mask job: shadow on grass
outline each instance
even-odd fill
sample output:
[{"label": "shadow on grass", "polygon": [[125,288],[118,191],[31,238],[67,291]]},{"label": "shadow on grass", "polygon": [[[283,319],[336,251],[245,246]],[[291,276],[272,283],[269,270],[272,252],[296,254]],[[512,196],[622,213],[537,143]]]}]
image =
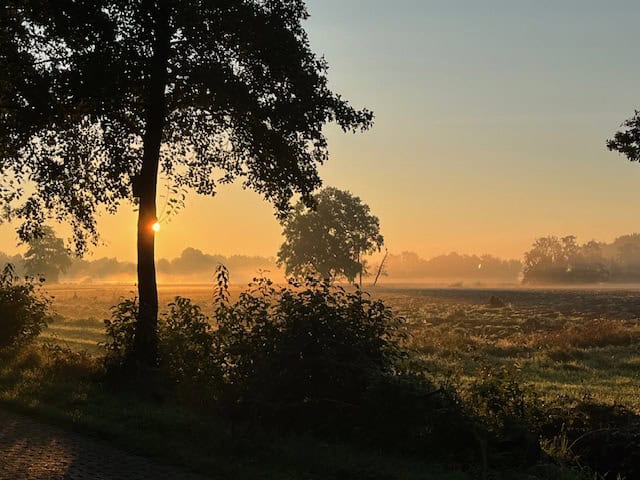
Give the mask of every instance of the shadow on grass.
[{"label": "shadow on grass", "polygon": [[63,364],[44,348],[34,345],[18,352],[2,354],[0,373],[0,403],[4,408],[31,415],[50,423],[107,441],[127,451],[153,458],[156,462],[180,466],[213,478],[239,478],[281,479],[294,478],[327,479],[351,478],[381,480],[401,478],[410,479],[460,480],[470,478],[466,474],[378,451],[366,451],[348,444],[327,442],[299,435],[282,436],[247,425],[235,425],[212,414],[191,412],[170,401],[153,403],[130,392],[112,390],[98,380],[100,367],[92,357],[75,354]]}]

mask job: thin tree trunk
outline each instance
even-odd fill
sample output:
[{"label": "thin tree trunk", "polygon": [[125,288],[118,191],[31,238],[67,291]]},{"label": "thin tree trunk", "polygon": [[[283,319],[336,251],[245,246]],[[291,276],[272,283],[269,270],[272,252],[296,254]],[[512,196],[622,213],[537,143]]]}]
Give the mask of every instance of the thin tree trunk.
[{"label": "thin tree trunk", "polygon": [[374,288],[376,286],[378,281],[384,270],[384,266],[387,259],[389,253],[387,248],[386,250],[385,248],[385,254],[381,262],[377,271],[373,284]]},{"label": "thin tree trunk", "polygon": [[150,72],[150,82],[145,133],[143,139],[144,152],[142,166],[137,186],[140,198],[137,235],[139,312],[136,327],[133,355],[138,366],[144,369],[157,367],[158,359],[158,300],[155,264],[155,233],[152,226],[157,222],[156,205],[157,183],[160,151],[166,118],[166,99],[165,94],[169,48],[168,16],[164,2],[160,2],[156,15],[156,39]]}]

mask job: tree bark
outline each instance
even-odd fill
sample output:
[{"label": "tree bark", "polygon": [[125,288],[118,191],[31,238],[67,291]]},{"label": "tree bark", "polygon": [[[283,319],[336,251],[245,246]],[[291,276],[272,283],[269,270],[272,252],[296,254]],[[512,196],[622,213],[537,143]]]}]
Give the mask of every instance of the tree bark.
[{"label": "tree bark", "polygon": [[158,365],[158,300],[155,261],[155,234],[153,227],[157,221],[156,202],[157,186],[160,152],[166,117],[167,103],[165,94],[170,35],[168,31],[168,18],[165,2],[160,2],[156,12],[154,52],[151,61],[149,73],[150,84],[146,108],[146,127],[143,139],[143,158],[141,172],[138,178],[139,208],[137,231],[138,278],[139,311],[136,325],[133,356],[138,367],[143,369],[154,368]]}]

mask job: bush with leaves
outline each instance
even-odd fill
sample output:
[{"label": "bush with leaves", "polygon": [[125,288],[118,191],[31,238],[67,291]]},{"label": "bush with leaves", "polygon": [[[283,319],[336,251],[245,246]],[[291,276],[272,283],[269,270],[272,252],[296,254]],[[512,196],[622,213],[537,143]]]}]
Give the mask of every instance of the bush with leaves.
[{"label": "bush with leaves", "polygon": [[472,463],[480,457],[480,449],[474,434],[475,419],[467,413],[456,389],[449,385],[437,387],[421,373],[408,371],[403,373],[380,376],[368,386],[361,411],[362,425],[360,433],[372,443],[386,445],[393,438],[394,447],[404,453],[416,454],[422,457],[436,453],[441,459],[445,456],[455,457],[459,461]]},{"label": "bush with leaves", "polygon": [[466,406],[470,414],[474,416],[483,427],[485,432],[483,441],[493,463],[507,464],[533,464],[539,459],[541,451],[537,432],[544,415],[544,406],[540,398],[533,390],[523,383],[517,372],[508,368],[491,368],[483,367],[477,380],[471,383],[466,400]]},{"label": "bush with leaves", "polygon": [[547,451],[566,463],[582,465],[598,472],[608,472],[606,478],[622,478],[631,479],[640,478],[640,414],[620,404],[609,405],[597,403],[588,393],[581,398],[575,398],[564,395],[558,397],[546,405],[544,419],[539,430]]},{"label": "bush with leaves", "polygon": [[46,326],[52,321],[53,317],[50,311],[51,300],[41,292],[41,282],[29,277],[19,279],[12,264],[7,264],[0,274],[0,348],[23,344],[37,337]]},{"label": "bush with leaves", "polygon": [[[191,404],[211,405],[220,389],[221,373],[220,363],[215,354],[213,333],[210,320],[199,307],[186,298],[176,297],[174,301],[168,305],[168,311],[163,314],[160,329],[159,376],[155,380],[171,387],[178,397]],[[104,362],[107,374],[116,379],[124,379],[137,370],[131,365],[135,360],[132,355],[135,338],[135,326],[138,313],[138,300],[133,298],[123,300],[112,308],[111,318],[105,320],[106,340],[102,345],[105,352]],[[145,381],[144,388],[150,387]]]},{"label": "bush with leaves", "polygon": [[222,388],[222,371],[214,344],[214,333],[209,319],[202,311],[199,306],[195,305],[188,298],[176,297],[175,301],[169,304],[169,311],[163,315],[160,330],[160,365],[165,377],[175,386],[177,393],[182,400],[194,405],[208,405],[216,401]]},{"label": "bush with leaves", "polygon": [[335,429],[337,420],[347,422],[361,406],[368,388],[374,378],[399,371],[406,354],[401,345],[404,336],[403,319],[397,316],[381,301],[373,300],[360,291],[350,292],[310,276],[302,284],[291,281],[288,287],[276,288],[269,279],[258,278],[234,305],[228,303],[223,281],[220,285],[215,318],[217,323],[216,336],[231,394],[242,405],[242,409],[267,417],[283,418],[290,424],[316,421]]},{"label": "bush with leaves", "polygon": [[[313,277],[280,288],[265,278],[258,278],[232,304],[228,290],[228,272],[222,267],[218,272],[213,317],[209,317],[188,299],[177,297],[162,318],[160,333],[160,379],[182,403],[214,410],[240,424],[299,431],[389,448],[422,457],[435,455],[468,464],[498,465],[506,462],[530,463],[540,454],[537,438],[530,428],[536,424],[536,412],[525,388],[505,370],[494,372],[486,370],[481,380],[473,384],[464,400],[452,386],[437,388],[406,349],[407,332],[404,320],[383,303],[358,290],[348,290]],[[110,365],[120,369],[127,364],[133,341],[137,302],[127,300],[114,308],[113,319],[107,322],[109,340],[105,344]]]},{"label": "bush with leaves", "polygon": [[132,355],[135,336],[135,327],[139,309],[138,302],[136,298],[124,299],[119,303],[111,308],[111,318],[104,321],[106,332],[106,341],[100,345],[104,348],[105,354],[105,367],[108,373],[114,375],[120,375],[125,374],[132,361]]}]

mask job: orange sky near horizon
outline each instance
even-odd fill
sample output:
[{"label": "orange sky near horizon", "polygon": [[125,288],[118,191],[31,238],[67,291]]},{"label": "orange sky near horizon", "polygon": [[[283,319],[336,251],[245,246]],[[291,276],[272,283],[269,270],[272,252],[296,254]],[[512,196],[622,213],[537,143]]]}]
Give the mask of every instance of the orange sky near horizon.
[{"label": "orange sky near horizon", "polygon": [[[329,76],[332,87],[356,106],[365,106],[377,113],[374,129],[364,134],[344,135],[334,127],[327,128],[331,158],[320,170],[326,185],[349,190],[363,199],[378,217],[390,252],[413,251],[426,258],[452,251],[520,258],[538,236],[575,234],[579,241],[610,241],[620,235],[640,231],[637,211],[640,167],[606,150],[605,141],[638,106],[640,67],[636,59],[636,27],[640,19],[640,4],[629,1],[506,2],[501,0],[456,2],[403,0],[391,3],[380,0],[311,0],[308,29],[314,51],[325,54],[331,66]],[[223,187],[216,198],[188,197],[186,209],[163,225],[158,235],[158,257],[175,257],[188,246],[211,253],[275,256],[283,238],[272,207],[255,194],[234,186]],[[135,217],[130,207],[124,207],[117,216],[100,218],[99,225],[105,244],[95,249],[92,256],[135,260]],[[0,251],[18,252],[13,226],[0,224]]]}]

